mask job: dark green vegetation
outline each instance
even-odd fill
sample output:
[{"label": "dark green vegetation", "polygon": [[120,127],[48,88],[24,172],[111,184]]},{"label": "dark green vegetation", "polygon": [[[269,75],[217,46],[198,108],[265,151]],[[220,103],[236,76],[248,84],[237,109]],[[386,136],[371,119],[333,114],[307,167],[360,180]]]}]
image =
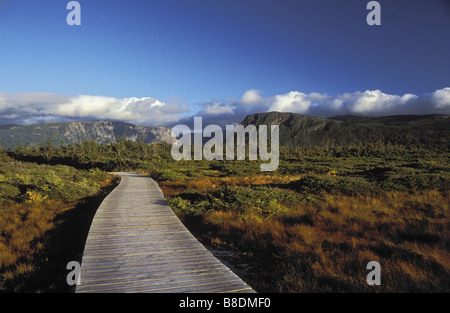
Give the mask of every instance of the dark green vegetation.
[{"label": "dark green vegetation", "polygon": [[[387,151],[369,147],[359,150],[325,149],[282,148],[281,164],[276,172],[262,175],[244,163],[236,166],[232,177],[214,177],[218,174],[212,170],[209,178],[188,178],[182,183],[160,182],[170,204],[205,244],[213,249],[232,251],[233,255],[228,261],[241,266],[246,271],[244,277],[257,291],[276,292],[418,292],[449,291],[450,275],[449,199],[450,171],[449,152],[420,149],[397,148]],[[383,285],[376,288],[366,285],[366,264],[373,259],[381,263],[383,274]]]},{"label": "dark green vegetation", "polygon": [[320,146],[324,147],[347,146],[357,146],[371,144],[385,145],[389,144],[398,145],[415,145],[419,144],[429,147],[445,144],[450,136],[450,126],[449,115],[421,115],[401,116],[369,117],[343,116],[324,119],[319,117],[290,113],[269,112],[247,116],[241,124],[245,126],[250,124],[255,125],[268,125],[275,124],[280,125],[280,146]]},{"label": "dark green vegetation", "polygon": [[[8,203],[0,212],[12,212],[14,218],[0,228],[3,247],[14,247],[19,244],[5,235],[9,228],[24,229],[24,222],[42,216],[46,210],[26,212],[31,203],[44,203],[52,199],[63,202],[98,194],[98,185],[107,177],[104,171],[122,170],[137,171],[148,174],[158,181],[171,207],[194,234],[210,249],[232,252],[227,260],[236,266],[245,280],[258,291],[273,292],[449,292],[450,280],[449,188],[450,184],[450,168],[446,117],[434,116],[437,122],[433,127],[428,118],[377,119],[362,119],[351,125],[378,124],[401,129],[408,123],[426,125],[435,131],[433,138],[412,133],[408,138],[430,138],[405,145],[382,139],[371,142],[357,142],[346,145],[331,144],[333,136],[329,133],[327,144],[308,144],[280,148],[280,166],[275,172],[260,172],[259,161],[175,161],[170,157],[170,144],[148,144],[123,140],[109,144],[101,144],[91,141],[59,147],[48,143],[35,147],[20,147],[3,153],[0,180],[3,203]],[[373,260],[380,262],[382,273],[382,285],[373,287],[366,284],[367,263]],[[41,241],[41,259],[58,254],[63,248],[61,242],[46,246],[52,240]],[[70,210],[73,218],[92,214],[96,210]],[[9,281],[18,286],[32,277],[20,274]],[[20,263],[13,263],[0,271],[6,275]],[[50,276],[44,284],[55,284],[53,276],[40,275],[40,280]],[[72,223],[67,234],[76,234],[76,222]],[[57,275],[64,275],[67,270],[53,268]],[[325,132],[318,124],[314,124],[318,132]],[[16,172],[23,180],[14,179]],[[85,193],[87,189],[92,190],[90,195]],[[331,128],[334,133],[341,128]]]}]

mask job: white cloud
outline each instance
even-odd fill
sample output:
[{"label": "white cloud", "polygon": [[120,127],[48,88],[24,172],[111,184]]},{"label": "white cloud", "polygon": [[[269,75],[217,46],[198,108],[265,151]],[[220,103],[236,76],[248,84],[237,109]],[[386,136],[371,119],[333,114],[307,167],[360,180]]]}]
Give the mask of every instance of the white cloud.
[{"label": "white cloud", "polygon": [[132,121],[139,123],[155,123],[160,122],[165,123],[177,121],[179,118],[179,113],[183,112],[182,108],[172,104],[171,105],[163,103],[156,99],[148,97],[138,98],[118,98],[95,96],[82,95],[72,98],[70,102],[59,106],[58,107],[57,113],[61,115],[75,117],[86,118],[94,116],[98,118],[105,119]]},{"label": "white cloud", "polygon": [[28,123],[49,121],[77,119],[95,119],[118,120],[145,125],[162,125],[174,123],[178,121],[182,118],[182,114],[188,111],[187,105],[167,104],[160,101],[154,98],[149,97],[135,98],[137,97],[125,98],[119,98],[99,96],[84,95],[72,96],[48,94],[37,93],[9,94],[2,93],[0,96],[0,116],[3,123],[10,115],[12,122],[19,122],[17,117],[11,117],[19,115],[22,123]]},{"label": "white cloud", "polygon": [[406,94],[402,96],[388,94],[384,93],[379,90],[368,90],[363,93],[357,92],[351,95],[346,95],[344,102],[347,101],[350,112],[360,114],[368,114],[388,112],[401,106],[407,104],[411,100],[416,98],[416,96],[411,94]]},{"label": "white cloud", "polygon": [[292,91],[283,95],[279,95],[275,96],[275,99],[269,110],[272,111],[290,112],[299,113],[306,113],[309,109],[311,105],[311,100],[306,94],[296,91]]},{"label": "white cloud", "polygon": [[215,102],[216,103],[210,103],[206,104],[206,107],[203,112],[205,114],[212,115],[229,114],[233,114],[234,112],[233,108],[230,106],[229,105]]},{"label": "white cloud", "polygon": [[263,100],[263,99],[260,95],[261,92],[260,91],[255,89],[250,89],[252,90],[247,90],[243,95],[238,103],[239,104],[244,104],[242,105],[250,106],[260,104]]},{"label": "white cloud", "polygon": [[319,102],[318,103],[331,100],[331,99],[332,98],[325,94],[322,94],[316,92],[310,93],[308,97],[313,103],[315,102]]},{"label": "white cloud", "polygon": [[280,94],[273,97],[262,97],[260,91],[255,89],[247,90],[239,100],[225,102],[215,99],[211,102],[203,103],[203,109],[196,115],[209,115],[213,122],[229,123],[231,118],[233,122],[238,122],[250,114],[272,111],[289,112],[327,117],[347,114],[373,116],[391,115],[412,114],[450,113],[450,88],[444,88],[429,94],[419,96],[409,93],[401,95],[388,94],[378,90],[357,91],[352,93],[343,93],[336,96],[330,96],[326,94],[315,92],[307,94],[299,91],[291,91],[285,94]]},{"label": "white cloud", "polygon": [[416,105],[419,97],[413,94],[395,95],[386,94],[379,90],[368,90],[364,92],[345,93],[332,97],[326,94],[319,93],[315,92],[307,94],[298,91],[294,91],[284,94],[275,96],[268,110],[273,111],[290,112],[323,116],[337,115],[342,114],[377,115],[387,115],[397,112],[407,110],[408,106]]},{"label": "white cloud", "polygon": [[432,98],[434,105],[435,108],[441,109],[450,108],[450,87],[448,87],[443,89],[437,90],[436,91],[432,93]]},{"label": "white cloud", "polygon": [[[327,117],[346,114],[367,115],[376,115],[450,113],[450,86],[421,96],[408,93],[401,95],[388,94],[378,90],[357,91],[352,93],[344,93],[334,96],[316,92],[307,94],[299,91],[294,91],[269,97],[261,97],[261,91],[254,89],[247,90],[239,100],[233,100],[221,101],[217,99],[202,104],[202,109],[195,116],[203,115],[208,118],[209,123],[223,125],[240,122],[246,115],[271,111],[289,112]],[[44,93],[0,93],[0,124],[30,124],[34,123],[79,120],[117,120],[144,125],[174,125],[188,118],[188,106],[184,104],[178,104],[173,101],[167,103],[151,97],[139,97],[120,98],[90,95],[77,95],[73,96]]]}]

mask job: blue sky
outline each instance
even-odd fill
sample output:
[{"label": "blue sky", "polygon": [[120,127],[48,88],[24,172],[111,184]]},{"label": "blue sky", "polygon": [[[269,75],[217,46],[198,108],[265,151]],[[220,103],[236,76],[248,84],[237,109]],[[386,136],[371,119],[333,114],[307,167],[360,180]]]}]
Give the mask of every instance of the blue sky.
[{"label": "blue sky", "polygon": [[118,119],[144,124],[172,125],[191,115],[202,115],[215,122],[238,122],[248,113],[273,110],[328,116],[343,114],[380,115],[415,113],[450,113],[450,0],[381,0],[381,26],[369,26],[366,22],[368,0],[362,0],[140,0],[79,0],[81,7],[81,26],[69,26],[66,22],[68,0],[0,0],[0,124],[99,119]]}]

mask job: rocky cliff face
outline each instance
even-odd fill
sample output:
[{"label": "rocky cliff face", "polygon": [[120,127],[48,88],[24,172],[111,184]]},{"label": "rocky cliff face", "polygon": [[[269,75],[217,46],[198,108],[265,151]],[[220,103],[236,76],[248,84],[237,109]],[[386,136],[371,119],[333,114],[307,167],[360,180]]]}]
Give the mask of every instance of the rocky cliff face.
[{"label": "rocky cliff face", "polygon": [[140,140],[146,143],[158,143],[162,142],[173,143],[176,139],[171,137],[171,129],[166,127],[147,127],[121,122],[99,121],[93,122],[78,122],[56,123],[46,123],[33,125],[19,126],[11,126],[0,128],[0,144],[3,144],[4,148],[14,148],[17,144],[24,145],[28,144],[32,146],[44,143],[49,141],[56,145],[63,144],[75,144],[87,140],[93,140],[100,143],[115,142],[123,138],[135,141]]}]

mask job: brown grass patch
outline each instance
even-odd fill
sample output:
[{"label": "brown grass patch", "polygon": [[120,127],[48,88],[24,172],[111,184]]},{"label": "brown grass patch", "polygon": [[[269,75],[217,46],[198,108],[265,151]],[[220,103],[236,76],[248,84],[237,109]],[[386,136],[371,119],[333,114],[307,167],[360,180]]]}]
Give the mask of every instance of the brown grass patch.
[{"label": "brown grass patch", "polygon": [[[270,219],[264,219],[254,211],[242,212],[228,211],[210,211],[203,217],[203,223],[215,229],[201,239],[208,247],[220,242],[222,249],[232,249],[235,253],[235,263],[248,263],[252,267],[246,278],[256,290],[264,292],[413,292],[449,291],[450,278],[449,225],[449,196],[433,190],[412,193],[404,192],[389,192],[379,195],[367,196],[325,195],[321,201],[313,203],[292,206],[289,211]],[[382,285],[375,288],[366,284],[366,264],[372,260],[380,262],[382,269]]]}]

